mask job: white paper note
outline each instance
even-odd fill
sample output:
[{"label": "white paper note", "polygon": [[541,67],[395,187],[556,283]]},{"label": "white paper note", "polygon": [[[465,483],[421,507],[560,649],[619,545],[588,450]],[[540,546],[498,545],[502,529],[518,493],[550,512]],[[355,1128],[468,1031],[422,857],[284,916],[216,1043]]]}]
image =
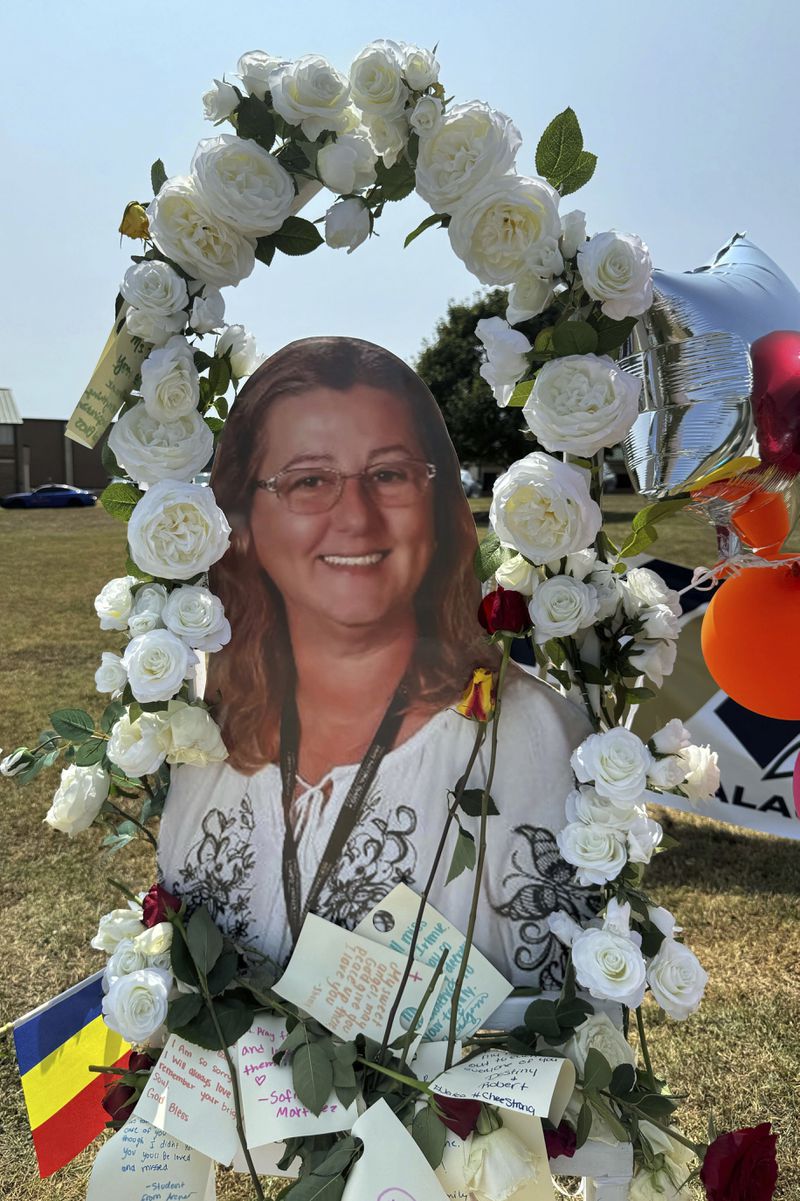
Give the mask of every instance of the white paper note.
[{"label": "white paper note", "polygon": [[136,1107],[135,1114],[226,1166],[231,1163],[238,1141],[231,1080],[224,1054],[220,1051],[209,1051],[170,1035]]},{"label": "white paper note", "polygon": [[[277,1164],[284,1154],[285,1148],[284,1143],[279,1142],[248,1149],[258,1175],[271,1176],[292,1179],[297,1178],[300,1161],[296,1159],[292,1168],[288,1171],[278,1168]],[[238,1146],[231,1165],[234,1172],[247,1174],[249,1171],[242,1148]]]},{"label": "white paper note", "polygon": [[364,1112],[353,1127],[353,1134],[363,1140],[365,1150],[348,1177],[342,1201],[446,1201],[446,1196],[435,1174],[412,1137],[384,1101],[380,1100]]},{"label": "white paper note", "polygon": [[[360,1032],[374,1039],[381,1039],[405,965],[404,957],[386,949],[377,943],[309,914],[306,919],[286,971],[274,987],[275,992],[314,1017],[329,1030],[345,1040],[352,1039]],[[392,1040],[409,1028],[433,974],[432,968],[417,962],[404,990],[402,1003],[394,1020],[391,1033]],[[426,1014],[433,1008],[434,1000],[432,996],[426,1007]]]},{"label": "white paper note", "polygon": [[497,1049],[484,1052],[465,1063],[455,1065],[436,1079],[436,1092],[445,1097],[474,1099],[530,1117],[547,1118],[555,1125],[559,1124],[573,1091],[575,1082],[575,1068],[569,1060],[535,1055],[517,1055]]},{"label": "white paper note", "polygon": [[94,1161],[87,1192],[87,1201],[172,1201],[215,1201],[214,1165],[209,1158],[169,1135],[134,1114],[100,1149]]},{"label": "white paper note", "polygon": [[[465,942],[465,936],[431,905],[426,905],[416,943],[415,960],[432,967],[437,965],[445,948],[450,949],[443,972],[443,982],[424,1037],[425,1042],[448,1038],[452,997],[462,961]],[[459,1000],[457,1038],[463,1039],[475,1031],[512,991],[512,984],[473,946],[470,951],[467,969]],[[410,948],[420,902],[420,897],[404,884],[399,884],[356,926],[356,932],[391,949],[406,958]]]}]

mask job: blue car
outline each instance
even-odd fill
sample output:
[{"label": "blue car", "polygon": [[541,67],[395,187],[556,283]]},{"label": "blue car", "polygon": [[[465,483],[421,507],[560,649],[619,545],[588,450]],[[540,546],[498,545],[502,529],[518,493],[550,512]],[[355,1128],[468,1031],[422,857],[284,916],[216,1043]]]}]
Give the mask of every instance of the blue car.
[{"label": "blue car", "polygon": [[64,484],[45,484],[31,491],[9,494],[0,500],[0,504],[5,508],[37,508],[90,506],[96,504],[97,498],[93,493],[87,490]]}]

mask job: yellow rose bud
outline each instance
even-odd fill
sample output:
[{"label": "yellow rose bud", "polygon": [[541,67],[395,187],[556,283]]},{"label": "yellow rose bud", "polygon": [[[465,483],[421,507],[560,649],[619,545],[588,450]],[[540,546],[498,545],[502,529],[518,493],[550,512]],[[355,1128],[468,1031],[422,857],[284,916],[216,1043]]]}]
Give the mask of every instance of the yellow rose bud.
[{"label": "yellow rose bud", "polygon": [[119,229],[120,234],[133,239],[145,239],[149,234],[149,221],[144,207],[138,202],[129,202],[126,206]]},{"label": "yellow rose bud", "polygon": [[469,719],[481,722],[488,722],[493,714],[494,706],[495,680],[492,672],[485,668],[480,667],[475,669],[471,680],[456,707],[457,712]]}]

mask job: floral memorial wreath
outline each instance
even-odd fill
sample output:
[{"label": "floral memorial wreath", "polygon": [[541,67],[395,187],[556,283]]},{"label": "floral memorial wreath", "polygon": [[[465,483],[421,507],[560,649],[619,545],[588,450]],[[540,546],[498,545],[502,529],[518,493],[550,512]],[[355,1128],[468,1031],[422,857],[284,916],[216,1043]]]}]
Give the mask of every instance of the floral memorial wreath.
[{"label": "floral memorial wreath", "polygon": [[[300,1177],[284,1194],[290,1199],[356,1197],[380,1119],[415,1172],[432,1172],[425,1196],[461,1189],[485,1201],[502,1201],[549,1168],[512,1120],[514,1102],[485,1091],[491,1068],[511,1064],[573,1065],[577,1081],[562,1105],[539,1108],[548,1156],[567,1174],[568,1160],[590,1137],[633,1146],[632,1199],[689,1196],[687,1181],[698,1173],[710,1201],[722,1201],[735,1174],[747,1197],[771,1198],[777,1172],[769,1127],[711,1138],[710,1147],[686,1138],[674,1124],[679,1102],[659,1077],[648,1053],[642,1004],[647,993],[672,1019],[685,1020],[700,1004],[707,977],[670,915],[645,891],[646,866],[669,841],[647,812],[646,793],[676,792],[693,801],[713,795],[718,785],[716,755],[692,741],[677,718],[643,741],[627,727],[631,708],[651,697],[675,662],[680,599],[652,570],[625,564],[642,546],[642,522],[619,550],[602,530],[602,452],[623,439],[637,415],[640,382],[616,364],[629,333],[652,302],[652,263],[639,237],[609,231],[587,236],[583,212],[558,213],[562,199],[589,181],[596,167],[571,108],[554,118],[537,144],[534,176],[516,173],[522,138],[512,120],[480,101],[454,105],[446,97],[434,52],[382,40],[365,47],[344,76],[318,55],[287,63],[257,50],[241,57],[235,83],[216,81],[203,98],[206,119],[229,130],[199,143],[188,175],[168,177],[160,160],[152,166],[153,201],[127,205],[120,232],[143,243],[122,281],[114,331],[70,425],[70,435],[93,445],[121,406],[103,454],[112,481],[100,499],[109,514],[128,523],[126,573],[108,582],[94,601],[101,628],[126,637],[122,653],[103,652],[95,684],[110,699],[100,717],[62,707],[34,749],[18,748],[0,768],[22,784],[58,762],[66,763],[46,821],[69,836],[102,825],[110,852],[152,832],[164,805],[172,765],[220,763],[227,756],[220,729],[192,685],[200,653],[214,655],[232,634],[220,599],[208,588],[207,571],[226,553],[231,530],[210,489],[193,482],[212,456],[238,385],[259,363],[253,335],[226,322],[223,293],[279,254],[305,255],[324,243],[351,253],[369,238],[386,205],[417,192],[433,209],[405,243],[436,226],[446,229],[453,250],[482,284],[509,288],[507,316],[477,323],[486,358],[480,369],[499,405],[518,407],[537,447],[498,478],[476,569],[484,588],[479,621],[501,652],[499,671],[477,670],[458,708],[474,724],[476,752],[486,739],[495,750],[512,641],[529,638],[541,675],[583,703],[594,730],[571,754],[575,780],[557,846],[579,885],[597,889],[600,914],[583,926],[560,910],[548,922],[569,956],[560,995],[534,997],[512,1031],[461,1030],[457,1001],[466,977],[490,823],[492,772],[477,799],[454,779],[445,825],[458,830],[449,876],[472,871],[476,882],[461,955],[438,1065],[426,1076],[414,1036],[445,965],[436,961],[399,1037],[393,1024],[413,970],[430,882],[420,901],[403,974],[382,1037],[344,1036],[294,1000],[266,966],[253,971],[204,906],[192,910],[157,884],[102,918],[93,946],[109,955],[103,1011],[107,1025],[135,1048],[105,1099],[117,1129],[146,1096],[159,1053],[152,1044],[166,1032],[195,1054],[193,1073],[227,1072],[234,1145],[210,1156],[228,1164],[238,1155],[260,1198],[259,1165],[244,1131],[241,1060],[256,1020],[282,1034],[273,1045],[287,1083],[313,1123],[287,1142],[278,1168]],[[636,1023],[642,1063],[609,1013],[615,1004]],[[317,223],[297,214],[324,187],[337,197]],[[179,1136],[191,1149],[191,1171],[210,1170],[190,1121]],[[360,1118],[332,1126],[325,1116],[331,1096],[347,1111],[359,1097]],[[140,1107],[130,1121],[177,1134],[164,1115]],[[455,1080],[463,1041],[466,1070],[484,1068],[480,1091]],[[417,1146],[429,1168],[414,1162],[406,1144]],[[97,1159],[107,1166],[113,1138]]]}]

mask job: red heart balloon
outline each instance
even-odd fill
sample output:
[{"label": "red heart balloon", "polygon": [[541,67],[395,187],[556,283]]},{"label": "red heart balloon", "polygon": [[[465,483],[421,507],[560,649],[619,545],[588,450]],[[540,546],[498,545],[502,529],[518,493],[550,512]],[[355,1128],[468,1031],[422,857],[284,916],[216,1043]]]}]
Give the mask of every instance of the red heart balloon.
[{"label": "red heart balloon", "polygon": [[762,461],[780,468],[791,474],[800,474],[800,331],[776,331],[753,341],[751,348],[753,376],[752,406]]}]

